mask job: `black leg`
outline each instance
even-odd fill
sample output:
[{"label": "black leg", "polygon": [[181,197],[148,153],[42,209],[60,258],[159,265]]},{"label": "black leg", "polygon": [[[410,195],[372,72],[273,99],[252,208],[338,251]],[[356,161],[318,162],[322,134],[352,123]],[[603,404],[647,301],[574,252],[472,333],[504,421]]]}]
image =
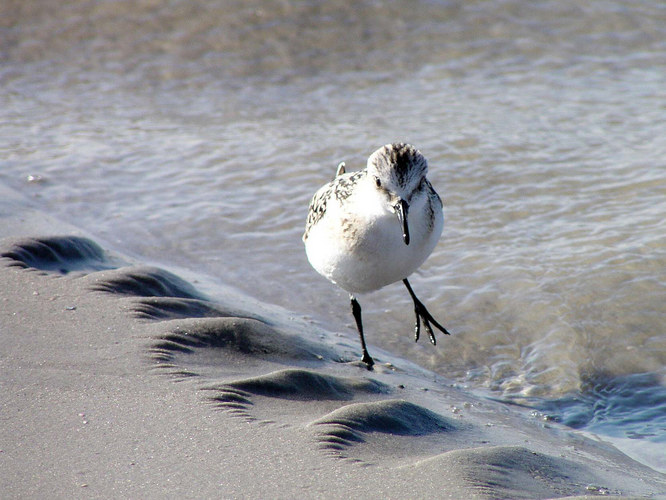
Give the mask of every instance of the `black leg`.
[{"label": "black leg", "polygon": [[412,289],[410,284],[407,279],[402,279],[414,303],[416,317],[415,332],[415,341],[418,341],[420,334],[420,330],[421,320],[422,320],[430,340],[433,345],[436,345],[436,340],[430,323],[447,335],[451,334],[440,324],[434,319],[425,306],[416,296]]},{"label": "black leg", "polygon": [[356,323],[357,329],[359,333],[362,350],[362,357],[361,361],[365,363],[370,370],[374,364],[374,361],[368,353],[364,337],[363,330],[361,312],[361,306],[353,295],[350,296],[351,303],[352,313]]}]

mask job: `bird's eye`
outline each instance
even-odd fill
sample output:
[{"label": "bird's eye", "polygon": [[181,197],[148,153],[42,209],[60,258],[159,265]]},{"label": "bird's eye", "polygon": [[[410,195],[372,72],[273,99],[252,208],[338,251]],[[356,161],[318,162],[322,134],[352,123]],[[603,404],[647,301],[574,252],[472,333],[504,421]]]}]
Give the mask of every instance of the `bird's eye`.
[{"label": "bird's eye", "polygon": [[381,186],[381,182],[379,178],[377,177],[375,177],[375,182],[377,187],[380,188]]}]

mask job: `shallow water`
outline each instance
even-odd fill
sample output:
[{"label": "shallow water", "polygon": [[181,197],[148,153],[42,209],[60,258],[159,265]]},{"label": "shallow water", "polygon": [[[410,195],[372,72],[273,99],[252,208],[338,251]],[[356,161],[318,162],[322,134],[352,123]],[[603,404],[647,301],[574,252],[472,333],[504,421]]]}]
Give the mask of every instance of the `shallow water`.
[{"label": "shallow water", "polygon": [[666,7],[659,1],[538,2],[410,2],[359,1],[352,7],[345,2],[104,2],[3,2],[0,8],[0,181],[33,198],[36,205],[84,228],[127,251],[211,275],[262,300],[278,304],[356,339],[346,296],[309,268],[300,239],[311,193],[333,176],[336,164],[345,159],[349,169],[362,168],[370,152],[393,139],[412,142],[430,159],[430,179],[444,200],[446,222],[441,244],[411,281],[417,293],[454,335],[433,345],[412,342],[412,305],[401,284],[361,298],[369,343],[397,352],[468,386],[530,405],[565,424],[609,437],[638,458],[666,471],[666,460],[659,449],[666,440],[666,92]]}]

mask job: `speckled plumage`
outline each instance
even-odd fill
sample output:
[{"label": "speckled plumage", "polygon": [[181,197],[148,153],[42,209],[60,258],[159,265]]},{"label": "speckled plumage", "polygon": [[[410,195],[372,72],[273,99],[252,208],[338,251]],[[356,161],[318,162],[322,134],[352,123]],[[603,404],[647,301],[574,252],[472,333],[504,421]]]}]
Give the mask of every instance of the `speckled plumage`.
[{"label": "speckled plumage", "polygon": [[343,203],[350,195],[356,182],[368,173],[364,170],[347,174],[343,173],[327,184],[314,195],[310,203],[303,241],[307,240],[308,235],[310,228],[316,224],[325,213],[328,200],[333,196],[338,202]]}]

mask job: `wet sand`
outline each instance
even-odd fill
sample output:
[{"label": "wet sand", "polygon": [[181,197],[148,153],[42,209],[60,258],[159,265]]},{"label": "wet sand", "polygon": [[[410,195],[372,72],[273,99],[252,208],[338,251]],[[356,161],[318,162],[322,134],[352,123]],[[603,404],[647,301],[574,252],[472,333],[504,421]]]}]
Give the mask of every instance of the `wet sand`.
[{"label": "wet sand", "polygon": [[526,410],[479,397],[409,362],[372,347],[378,365],[370,372],[358,361],[357,339],[323,330],[268,305],[248,308],[248,300],[222,292],[213,298],[173,272],[110,252],[88,235],[31,208],[26,201],[2,187],[0,206],[0,358],[2,417],[0,440],[0,487],[7,498],[139,497],[144,498],[344,498],[366,496],[389,498],[556,498],[603,494],[646,497],[666,496],[666,477],[628,458],[611,446],[535,418]]}]

